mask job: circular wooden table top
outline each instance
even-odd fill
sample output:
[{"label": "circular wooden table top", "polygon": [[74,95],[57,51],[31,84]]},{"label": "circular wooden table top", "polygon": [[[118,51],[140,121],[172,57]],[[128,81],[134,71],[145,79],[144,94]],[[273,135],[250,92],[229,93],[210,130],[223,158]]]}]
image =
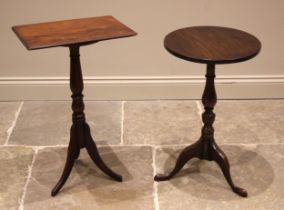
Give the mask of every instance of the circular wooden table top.
[{"label": "circular wooden table top", "polygon": [[201,63],[214,63],[219,64],[232,63],[244,61],[252,58],[257,55],[261,48],[261,44],[259,40],[251,34],[235,29],[223,27],[209,26],[198,26],[194,27],[191,27],[179,29],[170,33],[165,37],[164,44],[165,48],[171,53],[180,58],[191,61]]}]

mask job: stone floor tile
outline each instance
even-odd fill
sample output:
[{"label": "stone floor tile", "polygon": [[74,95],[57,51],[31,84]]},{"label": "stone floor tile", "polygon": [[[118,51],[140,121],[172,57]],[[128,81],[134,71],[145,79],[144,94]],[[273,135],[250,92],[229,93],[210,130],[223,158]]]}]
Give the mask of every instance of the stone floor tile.
[{"label": "stone floor tile", "polygon": [[92,133],[93,139],[100,145],[105,145],[110,144],[108,145],[120,144],[121,140],[121,132],[122,106],[122,102],[118,101],[97,101],[95,102],[86,102],[86,118],[87,122],[90,126]]},{"label": "stone floor tile", "polygon": [[[229,158],[231,165],[231,171],[232,177],[236,185],[247,189],[249,196],[248,198],[243,198],[233,193],[225,180],[220,169],[214,162],[202,161],[195,159],[191,160],[179,174],[169,181],[158,183],[158,190],[160,210],[199,210],[203,209],[218,210],[279,210],[284,209],[284,190],[283,186],[284,180],[284,154],[284,145],[277,145],[240,146],[221,146]],[[170,171],[174,165],[177,156],[181,150],[181,147],[168,148],[157,149],[156,160],[157,168],[157,172],[161,173],[165,171]]]},{"label": "stone floor tile", "polygon": [[[71,116],[72,116],[71,106],[69,101],[53,101],[51,102],[41,101],[35,102],[25,102],[18,120],[9,142],[10,144],[33,145],[56,145],[67,144],[69,141],[70,129],[72,122]],[[86,102],[86,119],[92,131],[92,135],[95,141],[99,144],[119,144],[121,140],[121,102],[104,102]]]},{"label": "stone floor tile", "polygon": [[214,124],[216,141],[223,143],[284,143],[284,100],[238,100],[231,101],[221,100],[217,103],[215,112],[216,114],[216,120]]},{"label": "stone floor tile", "polygon": [[15,115],[20,106],[20,102],[0,102],[0,145],[2,145],[5,143],[8,136],[8,129],[12,126],[13,122],[15,119]]},{"label": "stone floor tile", "polygon": [[23,191],[26,181],[28,174],[28,168],[32,162],[34,151],[28,148],[14,147],[0,147],[0,210],[18,210],[19,206],[19,201],[22,197]]},{"label": "stone floor tile", "polygon": [[26,210],[58,210],[91,210],[95,209],[104,210],[111,210],[115,209],[128,210],[153,210],[153,186],[152,147],[122,147],[99,147],[102,157],[110,168],[122,175],[124,180],[122,183],[114,181],[100,171],[92,162],[83,149],[79,159],[75,164],[71,175],[60,193],[55,197],[50,197],[50,192],[60,176],[65,162],[66,148],[61,148],[40,150],[37,156],[32,173],[32,177],[29,183],[24,206]]},{"label": "stone floor tile", "polygon": [[153,144],[157,145],[162,144],[186,144],[195,141],[200,136],[201,121],[198,112],[196,101],[185,101],[180,100],[176,101],[145,101],[127,102],[125,103],[124,128],[124,134],[123,136],[125,144]]}]

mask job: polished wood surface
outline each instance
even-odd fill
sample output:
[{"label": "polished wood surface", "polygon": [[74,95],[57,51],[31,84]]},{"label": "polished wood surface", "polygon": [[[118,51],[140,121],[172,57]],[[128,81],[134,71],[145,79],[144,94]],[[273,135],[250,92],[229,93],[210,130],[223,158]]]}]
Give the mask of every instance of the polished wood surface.
[{"label": "polished wood surface", "polygon": [[79,19],[58,21],[54,22],[39,23],[35,24],[14,26],[12,28],[22,42],[26,47],[29,51],[30,50],[53,47],[60,46],[68,46],[74,44],[83,43],[81,44],[95,42],[105,40],[125,37],[132,36],[136,35],[136,32],[126,26],[113,17],[111,16],[103,16],[101,17],[96,17]]},{"label": "polished wood surface", "polygon": [[244,61],[249,59],[257,55],[261,48],[261,43],[257,38],[250,34],[246,32],[235,29],[223,27],[209,26],[197,26],[193,27],[183,28],[172,32],[167,35],[164,41],[164,45],[167,50],[171,53],[183,59],[195,62],[204,63],[209,63],[209,62],[217,64],[228,63],[232,63]]}]

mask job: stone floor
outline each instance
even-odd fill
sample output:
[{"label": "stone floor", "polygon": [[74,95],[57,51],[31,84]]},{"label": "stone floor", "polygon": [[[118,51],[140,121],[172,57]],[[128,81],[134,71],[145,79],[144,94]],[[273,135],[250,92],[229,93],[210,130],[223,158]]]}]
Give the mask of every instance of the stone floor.
[{"label": "stone floor", "polygon": [[101,172],[92,162],[84,150],[77,161],[71,175],[60,193],[55,197],[50,197],[50,191],[60,176],[64,166],[71,122],[70,102],[64,101],[42,102],[0,102],[0,210],[89,210],[93,209],[106,210],[215,210],[283,210],[284,206],[284,100],[234,100],[218,101],[215,111],[217,115],[214,127],[216,140],[228,156],[231,164],[231,170],[234,181],[240,186],[246,188],[249,193],[249,198],[239,197],[231,191],[224,178],[221,171],[214,162],[201,161],[197,159],[191,160],[177,176],[169,181],[157,183],[153,181],[154,174],[170,171],[174,165],[178,154],[185,146],[197,140],[200,134],[202,106],[199,101],[187,100],[176,101],[134,101],[86,102],[86,112],[87,120],[92,130],[92,134],[98,145],[100,153],[105,162],[115,171],[123,175],[124,182],[120,183],[110,179]]}]

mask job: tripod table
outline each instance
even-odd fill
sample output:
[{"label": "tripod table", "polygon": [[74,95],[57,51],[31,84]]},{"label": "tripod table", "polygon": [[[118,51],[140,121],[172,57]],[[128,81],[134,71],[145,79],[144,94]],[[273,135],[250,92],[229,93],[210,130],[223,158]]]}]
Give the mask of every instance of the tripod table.
[{"label": "tripod table", "polygon": [[178,157],[174,169],[167,175],[156,175],[154,179],[157,181],[163,181],[171,179],[176,174],[177,174],[190,159],[195,158],[203,159],[216,162],[221,169],[228,183],[233,191],[240,196],[247,197],[247,192],[233,183],[230,172],[230,168],[228,159],[223,151],[219,147],[215,141],[213,124],[215,117],[213,110],[217,100],[214,81],[215,77],[215,64],[223,64],[234,63],[248,60],[257,55],[261,48],[261,44],[259,40],[252,35],[240,30],[225,27],[207,26],[197,26],[193,27],[183,28],[172,32],[167,35],[164,40],[164,46],[173,55],[185,60],[205,64],[207,65],[206,82],[202,98],[202,101],[205,111],[202,115],[203,126],[200,139],[193,144],[185,148]]},{"label": "tripod table", "polygon": [[50,22],[25,25],[15,26],[12,28],[18,37],[28,50],[32,50],[62,46],[70,48],[70,86],[72,93],[72,108],[73,112],[72,119],[73,123],[70,131],[71,135],[68,148],[66,164],[61,177],[53,189],[50,195],[54,196],[58,193],[65,183],[69,176],[73,167],[75,161],[79,156],[81,148],[86,148],[88,153],[95,164],[105,173],[117,181],[122,181],[122,176],[112,171],[103,161],[91,136],[90,129],[85,119],[83,96],[83,79],[81,67],[79,50],[81,46],[95,43],[100,41],[125,37],[133,36],[137,34],[132,30],[111,16],[104,16],[98,17]]}]

